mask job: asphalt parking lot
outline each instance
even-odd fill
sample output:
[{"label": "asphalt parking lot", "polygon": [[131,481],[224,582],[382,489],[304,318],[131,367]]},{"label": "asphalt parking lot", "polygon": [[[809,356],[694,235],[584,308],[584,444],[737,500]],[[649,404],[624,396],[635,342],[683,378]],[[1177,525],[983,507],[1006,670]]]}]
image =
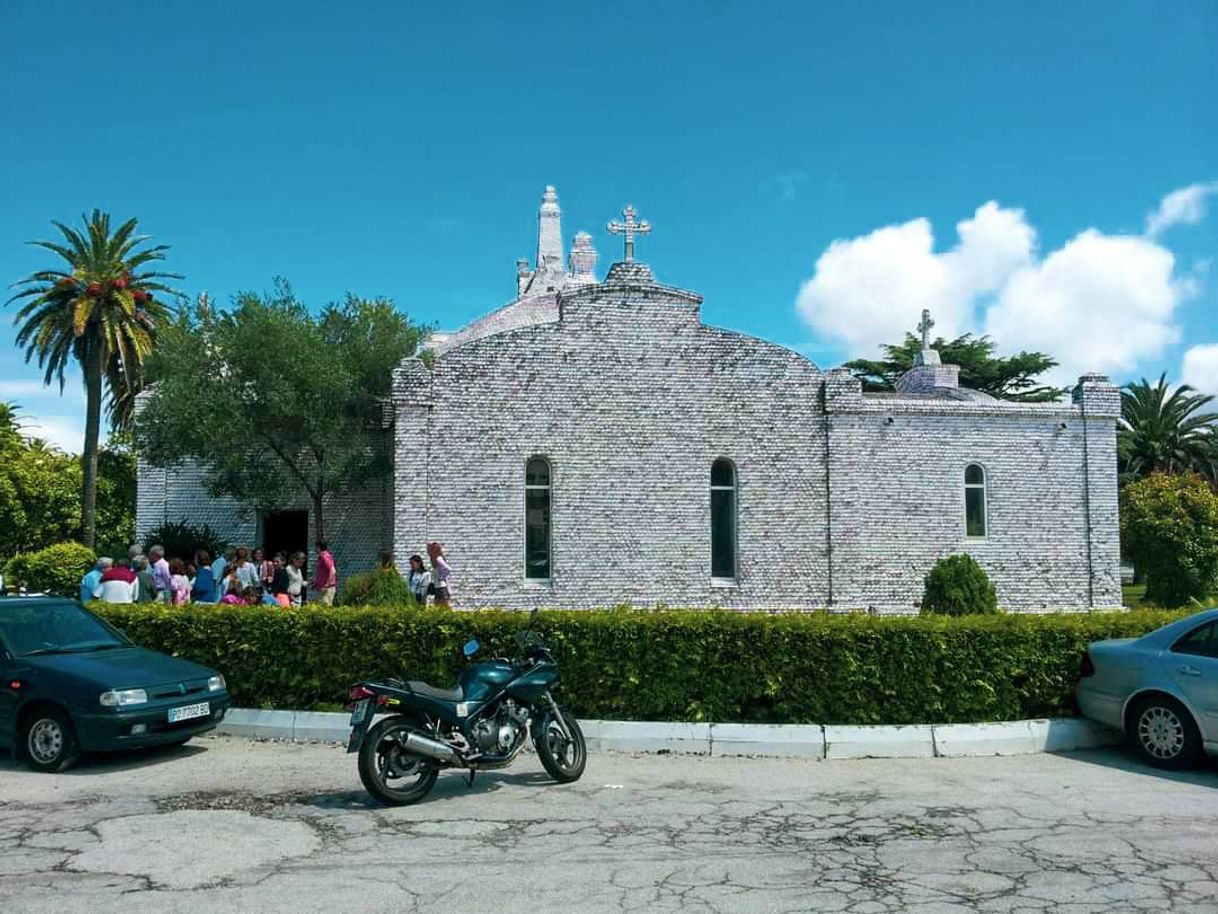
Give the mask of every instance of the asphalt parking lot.
[{"label": "asphalt parking lot", "polygon": [[480,775],[471,789],[459,775],[445,774],[428,802],[402,810],[372,806],[360,787],[353,760],[337,746],[273,743],[211,736],[181,748],[87,761],[58,777],[31,774],[0,753],[0,912],[438,912],[805,911],[894,912],[1218,912],[1218,767],[1173,775],[1148,769],[1123,750],[997,758],[809,762],[698,757],[593,754],[581,783],[554,786],[531,755],[506,771]]}]

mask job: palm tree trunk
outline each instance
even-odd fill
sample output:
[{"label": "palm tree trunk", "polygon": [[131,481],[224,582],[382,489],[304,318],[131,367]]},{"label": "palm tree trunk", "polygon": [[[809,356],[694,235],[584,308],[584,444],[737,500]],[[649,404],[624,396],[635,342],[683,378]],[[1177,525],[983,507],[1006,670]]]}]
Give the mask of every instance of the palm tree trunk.
[{"label": "palm tree trunk", "polygon": [[98,453],[102,399],[102,354],[100,346],[92,345],[83,367],[86,392],[86,411],[85,434],[82,453],[83,473],[82,518],[82,543],[93,548],[95,539],[95,524],[98,475]]}]

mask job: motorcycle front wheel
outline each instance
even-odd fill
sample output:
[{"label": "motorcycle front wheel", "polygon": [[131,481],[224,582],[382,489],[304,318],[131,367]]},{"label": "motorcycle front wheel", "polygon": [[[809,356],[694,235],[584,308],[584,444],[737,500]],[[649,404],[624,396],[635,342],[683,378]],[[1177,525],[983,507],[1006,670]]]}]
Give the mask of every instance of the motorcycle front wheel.
[{"label": "motorcycle front wheel", "polygon": [[[580,778],[584,772],[587,758],[585,740],[577,720],[573,716],[556,707],[546,711],[534,742],[536,750],[544,768],[550,776],[560,783],[574,782]],[[562,715],[562,721],[570,735],[568,739],[555,716],[556,712]]]},{"label": "motorcycle front wheel", "polygon": [[410,805],[422,799],[432,790],[438,775],[438,768],[431,759],[403,749],[403,737],[416,726],[408,720],[400,717],[393,717],[378,722],[365,737],[358,756],[358,769],[361,780],[367,791],[377,800],[387,805]]}]

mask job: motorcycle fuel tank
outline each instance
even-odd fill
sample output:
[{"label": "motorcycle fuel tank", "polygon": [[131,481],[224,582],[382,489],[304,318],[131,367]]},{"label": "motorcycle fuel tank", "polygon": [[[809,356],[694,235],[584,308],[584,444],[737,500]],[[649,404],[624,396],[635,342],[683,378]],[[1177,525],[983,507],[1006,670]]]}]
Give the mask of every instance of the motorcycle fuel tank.
[{"label": "motorcycle fuel tank", "polygon": [[469,665],[461,672],[460,683],[466,701],[482,701],[499,691],[514,678],[515,672],[512,665],[503,661],[488,661]]}]

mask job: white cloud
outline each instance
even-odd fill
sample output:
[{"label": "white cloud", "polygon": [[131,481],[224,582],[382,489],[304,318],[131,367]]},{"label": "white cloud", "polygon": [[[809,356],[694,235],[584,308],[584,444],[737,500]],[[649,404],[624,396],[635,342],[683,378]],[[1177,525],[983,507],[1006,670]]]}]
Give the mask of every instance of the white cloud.
[{"label": "white cloud", "polygon": [[835,241],[817,261],[814,276],[802,284],[796,303],[798,311],[816,331],[844,341],[851,355],[871,354],[878,345],[899,340],[917,324],[922,308],[930,309],[936,322],[936,333],[950,338],[971,328],[976,297],[1000,288],[1013,272],[1032,260],[1036,234],[1019,209],[1004,209],[992,200],[979,208],[972,218],[957,224],[958,243],[951,251],[935,254],[931,224],[924,218],[881,228],[859,238]]},{"label": "white cloud", "polygon": [[1202,344],[1193,346],[1185,352],[1182,364],[1182,381],[1203,393],[1218,396],[1218,344]]},{"label": "white cloud", "polygon": [[[26,402],[36,398],[52,397],[60,398],[58,383],[48,386],[37,380],[15,379],[0,379],[0,401],[16,401],[24,406]],[[83,390],[70,379],[62,395],[65,401],[73,403],[83,403],[85,399]]]},{"label": "white cloud", "polygon": [[1041,261],[1014,273],[984,317],[984,328],[1005,350],[1032,349],[1047,352],[1061,363],[1053,380],[1066,383],[1085,371],[1120,372],[1131,370],[1143,358],[1155,356],[1180,337],[1173,319],[1177,304],[1192,291],[1190,281],[1176,277],[1172,252],[1141,236],[1109,236],[1089,228]]},{"label": "white cloud", "polygon": [[925,218],[880,228],[859,238],[835,240],[816,262],[814,275],[802,284],[796,303],[799,314],[818,332],[844,345],[849,357],[876,355],[878,345],[898,341],[915,327],[922,308],[929,308],[936,322],[935,334],[950,337],[969,331],[989,333],[1003,353],[1029,348],[1046,352],[1062,363],[1052,378],[1057,383],[1069,382],[1085,371],[1120,372],[1134,368],[1140,359],[1156,356],[1180,337],[1174,318],[1179,303],[1196,291],[1195,278],[1177,275],[1173,253],[1149,237],[1108,235],[1090,228],[1042,257],[1036,250],[1037,233],[1019,209],[1004,208],[991,200],[957,226],[958,241],[950,251],[935,253],[932,228]]},{"label": "white cloud", "polygon": [[1146,233],[1148,237],[1155,238],[1163,232],[1176,225],[1195,225],[1205,217],[1208,207],[1208,198],[1218,192],[1218,181],[1196,183],[1174,191],[1164,196],[1156,210],[1148,214],[1146,222]]},{"label": "white cloud", "polygon": [[[83,416],[43,415],[36,416],[25,415],[21,421],[21,432],[25,438],[42,438],[52,445],[68,453],[80,453],[84,437],[84,423]],[[104,442],[106,436],[104,432],[101,437]]]}]

